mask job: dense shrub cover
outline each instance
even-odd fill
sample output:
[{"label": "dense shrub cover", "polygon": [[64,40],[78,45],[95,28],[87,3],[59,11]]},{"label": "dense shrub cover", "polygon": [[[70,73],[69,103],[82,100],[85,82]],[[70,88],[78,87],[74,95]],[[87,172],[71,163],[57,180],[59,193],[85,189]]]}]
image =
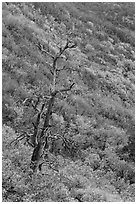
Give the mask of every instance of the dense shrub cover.
[{"label": "dense shrub cover", "polygon": [[[123,202],[135,202],[135,112],[134,108],[135,98],[135,4],[131,2],[116,3],[100,2],[62,2],[6,3],[2,2],[2,9],[2,99],[3,145],[2,184],[3,190],[2,194],[3,202]],[[38,136],[43,128],[44,121],[49,108],[49,102],[54,87],[59,90],[53,104],[52,110],[50,114],[48,127],[44,134],[48,137],[49,151],[44,154],[44,160],[39,166],[39,171],[33,172],[30,164],[35,147],[28,141],[36,130]],[[57,69],[56,78],[53,67]],[[65,92],[64,88],[70,90]]]}]

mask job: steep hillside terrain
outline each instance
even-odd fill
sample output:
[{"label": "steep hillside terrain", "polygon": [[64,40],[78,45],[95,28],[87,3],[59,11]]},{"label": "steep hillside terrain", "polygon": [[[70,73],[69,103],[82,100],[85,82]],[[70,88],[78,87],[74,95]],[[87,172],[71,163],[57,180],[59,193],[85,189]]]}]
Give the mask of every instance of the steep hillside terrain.
[{"label": "steep hillside terrain", "polygon": [[[57,2],[43,3],[2,3],[2,93],[3,147],[3,201],[8,202],[51,202],[85,202],[106,202],[135,201],[135,196],[135,112],[134,108],[135,100],[135,3],[91,3]],[[32,136],[43,144],[44,135],[47,140],[43,149],[49,152],[44,155],[44,160],[37,172],[32,171],[30,164],[34,156],[39,164],[38,154],[34,154],[39,147],[30,141]]]}]

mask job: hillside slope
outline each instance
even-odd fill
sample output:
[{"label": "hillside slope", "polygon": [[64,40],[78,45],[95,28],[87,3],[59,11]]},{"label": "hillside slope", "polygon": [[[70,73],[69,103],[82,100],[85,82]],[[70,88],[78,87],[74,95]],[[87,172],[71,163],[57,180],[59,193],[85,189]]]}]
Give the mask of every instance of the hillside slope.
[{"label": "hillside slope", "polygon": [[[89,3],[59,2],[57,3],[3,3],[2,14],[2,73],[3,84],[2,88],[3,122],[3,201],[9,202],[18,201],[43,201],[41,202],[56,201],[68,202],[77,201],[97,202],[110,201],[134,201],[135,175],[134,167],[135,157],[135,112],[134,108],[135,100],[135,14],[135,3]],[[30,136],[35,126],[36,117],[41,106],[40,102],[45,101],[45,113],[48,108],[48,103],[52,88],[53,75],[51,70],[52,59],[62,51],[68,40],[76,45],[71,49],[65,50],[56,64],[58,70],[63,70],[57,72],[56,84],[56,88],[60,90],[69,86],[73,83],[75,83],[74,87],[67,93],[60,93],[56,98],[51,115],[50,122],[51,126],[48,133],[54,142],[47,164],[42,166],[42,172],[38,173],[35,178],[29,177],[31,173],[29,167],[33,148],[28,145],[24,138],[14,146],[12,141],[26,131]],[[65,150],[62,139],[63,138],[70,142],[69,145],[76,148],[71,148],[71,152]],[[40,123],[40,130],[45,116],[43,112]],[[39,107],[30,106],[32,100]]]}]

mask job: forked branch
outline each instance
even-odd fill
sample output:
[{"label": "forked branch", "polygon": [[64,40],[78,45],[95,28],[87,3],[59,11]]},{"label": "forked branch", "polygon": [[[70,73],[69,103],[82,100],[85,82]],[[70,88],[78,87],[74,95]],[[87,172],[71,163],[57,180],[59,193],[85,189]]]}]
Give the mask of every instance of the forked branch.
[{"label": "forked branch", "polygon": [[17,145],[19,142],[20,141],[24,139],[25,138],[31,137],[30,136],[27,132],[23,132],[22,134],[17,137],[17,138],[12,141],[11,141],[9,145],[13,145],[11,144]]},{"label": "forked branch", "polygon": [[40,52],[41,51],[48,55],[53,59],[54,59],[54,56],[44,49],[44,47],[39,41],[38,44],[35,45],[39,48]]},{"label": "forked branch", "polygon": [[[58,59],[62,57],[62,55],[65,51],[66,50],[70,48],[74,48],[76,47],[76,43],[72,43],[71,41],[67,39],[67,41],[64,47],[60,48],[59,47],[59,52],[54,56],[52,55],[44,49],[44,46],[39,43],[37,46],[38,46],[41,51],[49,55],[52,59],[53,60],[52,65],[53,78],[52,81],[52,89],[50,94],[50,98],[48,102],[48,104],[43,123],[42,128],[39,127],[40,120],[42,112],[43,112],[44,104],[42,105],[41,110],[38,114],[36,123],[34,124],[33,122],[34,130],[34,138],[32,139],[36,139],[36,137],[38,130],[41,130],[39,137],[38,143],[34,145],[34,148],[33,153],[31,158],[31,162],[33,169],[33,171],[35,171],[39,163],[40,158],[41,158],[44,144],[44,148],[47,144],[47,139],[48,137],[46,133],[50,125],[50,120],[54,104],[57,94],[60,93],[66,92],[71,90],[75,84],[76,83],[72,83],[69,87],[66,88],[56,89],[56,84],[57,72],[62,70],[60,70],[58,69],[57,64]],[[65,144],[67,145],[67,143],[65,140]]]}]

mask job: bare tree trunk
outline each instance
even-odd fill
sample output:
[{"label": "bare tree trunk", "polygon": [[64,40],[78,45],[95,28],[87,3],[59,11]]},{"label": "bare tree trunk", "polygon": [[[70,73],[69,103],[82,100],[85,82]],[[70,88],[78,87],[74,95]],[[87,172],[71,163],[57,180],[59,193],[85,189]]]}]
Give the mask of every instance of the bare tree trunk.
[{"label": "bare tree trunk", "polygon": [[31,164],[33,171],[35,171],[39,164],[40,159],[41,159],[43,154],[44,148],[44,146],[46,150],[48,147],[48,141],[47,137],[46,132],[47,131],[49,127],[50,119],[52,112],[56,96],[59,92],[63,92],[70,91],[74,85],[76,83],[73,83],[69,88],[57,90],[51,93],[51,97],[49,101],[47,110],[43,125],[40,136],[38,139],[38,143],[35,147],[33,151],[33,153],[31,159]]},{"label": "bare tree trunk", "polygon": [[33,147],[35,147],[37,145],[38,141],[38,135],[39,127],[41,116],[42,113],[45,106],[45,103],[43,103],[41,109],[38,114],[37,117],[37,119],[35,123],[32,123],[34,127],[34,132],[30,139],[30,142]]},{"label": "bare tree trunk", "polygon": [[76,46],[76,44],[74,44],[68,40],[67,39],[66,46],[65,44],[64,48],[60,48],[60,50],[58,54],[55,55],[57,56],[53,56],[45,50],[44,50],[42,45],[40,44],[37,45],[41,51],[45,53],[46,54],[50,55],[50,56],[53,60],[52,68],[51,72],[53,75],[53,79],[52,90],[50,99],[48,103],[48,107],[46,113],[42,129],[39,135],[38,139],[38,143],[36,145],[36,139],[39,129],[40,118],[44,107],[44,103],[42,106],[41,111],[39,111],[39,115],[38,113],[36,124],[32,125],[34,126],[33,143],[35,143],[33,153],[31,159],[31,164],[33,171],[36,171],[37,167],[40,165],[39,162],[41,159],[44,149],[44,148],[48,148],[48,139],[46,133],[49,127],[50,119],[52,112],[56,95],[60,92],[65,92],[70,91],[74,84],[74,82],[69,88],[59,89],[61,90],[56,90],[56,83],[57,71],[60,71],[63,69],[59,69],[57,70],[57,61],[61,56],[65,50],[71,48],[75,48]]},{"label": "bare tree trunk", "polygon": [[57,92],[53,92],[51,95],[51,97],[49,101],[47,110],[46,115],[45,117],[43,126],[41,131],[40,136],[38,139],[38,142],[33,151],[31,159],[31,164],[33,171],[35,171],[39,164],[40,159],[41,160],[44,149],[44,148],[48,148],[48,144],[47,144],[48,142],[46,132],[47,131],[49,127],[50,117],[51,116],[54,103]]}]

